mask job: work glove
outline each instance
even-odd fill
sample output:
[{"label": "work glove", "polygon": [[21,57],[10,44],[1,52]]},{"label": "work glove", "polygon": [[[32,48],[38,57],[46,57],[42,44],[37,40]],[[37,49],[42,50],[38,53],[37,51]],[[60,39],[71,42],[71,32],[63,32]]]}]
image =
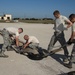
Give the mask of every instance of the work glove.
[{"label": "work glove", "polygon": [[67,42],[68,45],[71,45],[72,44],[71,37]]}]

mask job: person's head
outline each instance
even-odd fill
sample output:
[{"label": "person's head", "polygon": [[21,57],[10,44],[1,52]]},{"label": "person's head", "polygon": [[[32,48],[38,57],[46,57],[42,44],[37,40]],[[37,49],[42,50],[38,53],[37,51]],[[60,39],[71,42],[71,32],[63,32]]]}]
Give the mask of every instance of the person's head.
[{"label": "person's head", "polygon": [[29,39],[29,36],[28,35],[24,35],[24,39],[27,40]]},{"label": "person's head", "polygon": [[71,14],[69,17],[70,20],[73,24],[75,21],[75,14]]},{"label": "person's head", "polygon": [[18,28],[18,30],[19,34],[23,32],[23,28]]},{"label": "person's head", "polygon": [[53,13],[53,14],[55,18],[59,18],[60,16],[60,12],[57,10],[56,9]]}]

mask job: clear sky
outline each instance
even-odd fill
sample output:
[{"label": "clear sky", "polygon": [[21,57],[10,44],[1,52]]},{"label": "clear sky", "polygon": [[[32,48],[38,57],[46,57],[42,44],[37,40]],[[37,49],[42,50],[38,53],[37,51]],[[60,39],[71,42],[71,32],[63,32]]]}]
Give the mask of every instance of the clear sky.
[{"label": "clear sky", "polygon": [[2,13],[8,14],[12,14],[14,18],[15,17],[21,17],[26,18],[24,17],[33,18],[31,17],[38,18],[42,18],[46,17],[47,18],[48,17],[53,18],[54,17],[53,14],[54,9],[55,10],[59,10],[60,11],[62,15],[64,15],[68,17],[71,13],[75,13],[75,0],[0,0],[0,14],[4,14]]}]

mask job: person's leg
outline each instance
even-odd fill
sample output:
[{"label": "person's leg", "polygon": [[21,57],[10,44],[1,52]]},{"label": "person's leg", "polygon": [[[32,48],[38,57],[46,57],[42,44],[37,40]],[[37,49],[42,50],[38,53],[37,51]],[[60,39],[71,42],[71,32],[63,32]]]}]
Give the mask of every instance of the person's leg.
[{"label": "person's leg", "polygon": [[0,57],[9,57],[3,53],[5,52],[7,46],[9,45],[9,33],[5,30],[3,30],[2,35],[3,33],[3,37],[4,43],[1,50],[0,55]]},{"label": "person's leg", "polygon": [[59,35],[58,40],[62,46],[64,51],[65,59],[67,59],[63,61],[67,61],[68,55],[69,54],[67,49],[65,37],[64,39],[64,33],[63,32]]},{"label": "person's leg", "polygon": [[[31,44],[29,44],[29,48],[31,49],[29,50],[30,52],[32,52],[33,54],[37,54],[38,53],[38,47],[39,47],[39,44],[38,43],[31,43]],[[31,51],[30,50],[31,50]]]},{"label": "person's leg", "polygon": [[69,63],[68,64],[64,64],[66,67],[71,68],[72,68],[72,63],[75,62],[75,44],[74,44],[71,54],[71,56],[69,60]]},{"label": "person's leg", "polygon": [[71,54],[69,65],[73,66],[72,65],[72,63],[75,63],[75,44],[74,44]]},{"label": "person's leg", "polygon": [[34,50],[38,48],[39,44],[37,43],[32,43],[28,45],[30,46],[29,47],[33,49]]},{"label": "person's leg", "polygon": [[72,62],[73,61],[69,60],[69,63],[65,64],[67,63],[64,63],[64,66],[70,68],[72,68]]},{"label": "person's leg", "polygon": [[9,43],[9,44],[7,48],[7,51],[12,51],[12,40],[10,36],[9,37],[9,41],[8,39]]},{"label": "person's leg", "polygon": [[54,34],[51,39],[47,49],[49,53],[52,49],[53,49],[53,47],[57,41],[57,38]]},{"label": "person's leg", "polygon": [[50,53],[53,48],[53,47],[57,41],[57,36],[56,38],[55,32],[54,34],[51,38],[50,42],[47,49],[47,52],[44,52],[43,58],[44,57],[46,57],[50,55],[51,54],[53,53]]},{"label": "person's leg", "polygon": [[74,44],[71,54],[71,59],[70,57],[71,62],[74,62],[75,64],[75,44]]},{"label": "person's leg", "polygon": [[71,45],[72,44],[71,37],[66,43],[69,45]]}]

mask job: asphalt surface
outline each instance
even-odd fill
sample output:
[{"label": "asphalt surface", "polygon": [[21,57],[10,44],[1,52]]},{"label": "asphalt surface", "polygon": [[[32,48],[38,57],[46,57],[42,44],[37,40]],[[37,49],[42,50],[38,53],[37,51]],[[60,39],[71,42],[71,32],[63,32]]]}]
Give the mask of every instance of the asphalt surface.
[{"label": "asphalt surface", "polygon": [[[75,64],[73,64],[73,68],[71,69],[68,68],[63,65],[63,61],[62,60],[64,56],[63,51],[63,50],[59,52],[58,52],[55,54],[51,56],[46,57],[48,58],[43,58],[38,60],[34,60],[32,57],[32,59],[24,55],[19,54],[14,51],[6,51],[5,54],[6,54],[10,57],[6,58],[0,58],[0,75],[67,75],[66,73],[71,71],[75,71]],[[0,23],[0,29],[2,29],[8,27],[19,27],[17,28],[21,27],[25,30],[24,31],[20,36],[20,38],[23,42],[24,41],[23,36],[26,34],[32,36],[36,36],[40,42],[40,47],[45,48],[43,49],[47,49],[49,41],[50,41],[51,37],[52,36],[54,31],[53,28],[53,24],[36,24],[20,23]],[[71,31],[70,27],[66,32],[65,30],[65,36],[66,40],[68,40],[70,36],[71,32]],[[1,35],[0,38],[0,49],[2,45],[3,43],[3,39]],[[73,45],[68,47],[69,55],[71,54],[72,48]],[[56,46],[60,45],[57,41]]]}]

